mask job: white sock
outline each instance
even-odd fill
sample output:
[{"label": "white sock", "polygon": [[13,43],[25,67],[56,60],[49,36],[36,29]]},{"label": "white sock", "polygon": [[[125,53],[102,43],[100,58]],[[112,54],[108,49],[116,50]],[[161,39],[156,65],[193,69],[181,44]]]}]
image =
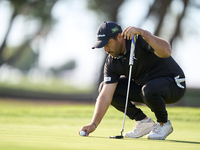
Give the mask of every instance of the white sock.
[{"label": "white sock", "polygon": [[143,122],[149,122],[150,118],[145,119],[141,120]]}]

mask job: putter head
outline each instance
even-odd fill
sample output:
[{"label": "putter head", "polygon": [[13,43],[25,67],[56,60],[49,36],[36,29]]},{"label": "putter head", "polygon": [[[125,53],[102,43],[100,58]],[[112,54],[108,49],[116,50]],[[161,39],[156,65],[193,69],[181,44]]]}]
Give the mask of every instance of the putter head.
[{"label": "putter head", "polygon": [[120,139],[125,138],[121,135],[116,135],[118,136],[111,136],[108,138],[115,139]]}]

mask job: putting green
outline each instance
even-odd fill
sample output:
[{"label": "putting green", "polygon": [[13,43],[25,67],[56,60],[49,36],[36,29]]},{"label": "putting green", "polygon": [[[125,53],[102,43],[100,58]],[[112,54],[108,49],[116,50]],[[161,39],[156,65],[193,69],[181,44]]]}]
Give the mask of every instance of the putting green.
[{"label": "putting green", "polygon": [[[136,139],[130,139],[126,138],[122,139],[110,139],[107,137],[114,135],[119,135],[122,127],[123,113],[118,112],[112,107],[110,107],[105,117],[95,132],[94,132],[88,137],[84,137],[77,135],[80,128],[90,122],[93,114],[94,105],[69,105],[65,104],[53,105],[47,105],[43,103],[18,102],[1,100],[0,103],[0,149],[3,150],[62,150],[104,150],[138,149],[147,150],[151,149],[156,150],[195,150],[200,149],[200,113],[199,108],[177,107],[168,107],[169,118],[171,121],[175,131],[165,140],[157,141],[159,140],[148,140],[144,137]],[[125,129],[124,133],[131,130],[135,122],[126,118]],[[155,120],[154,114],[145,106],[139,106],[147,115]]]}]

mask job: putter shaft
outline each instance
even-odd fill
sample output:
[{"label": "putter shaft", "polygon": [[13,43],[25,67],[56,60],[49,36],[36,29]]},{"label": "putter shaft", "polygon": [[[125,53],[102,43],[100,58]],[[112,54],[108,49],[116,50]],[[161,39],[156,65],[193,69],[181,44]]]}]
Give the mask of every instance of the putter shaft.
[{"label": "putter shaft", "polygon": [[135,55],[135,45],[137,37],[137,35],[134,35],[132,38],[131,47],[129,61],[129,67],[130,65],[129,73],[128,84],[126,97],[126,101],[124,113],[123,126],[122,124],[121,137],[123,134],[124,128],[126,115],[127,109],[128,100],[129,96],[130,83],[131,81],[132,67],[134,63]]},{"label": "putter shaft", "polygon": [[127,90],[126,101],[124,113],[123,123],[121,133],[122,137],[123,135],[124,128],[126,115],[127,109],[127,107],[129,95],[130,84],[131,80],[132,66],[133,65],[130,65],[129,74],[128,85]]}]

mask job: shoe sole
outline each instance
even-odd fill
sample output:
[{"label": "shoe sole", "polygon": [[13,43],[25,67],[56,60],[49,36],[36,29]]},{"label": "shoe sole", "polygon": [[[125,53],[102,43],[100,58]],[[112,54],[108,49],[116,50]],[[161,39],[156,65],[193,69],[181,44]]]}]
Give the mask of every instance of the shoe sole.
[{"label": "shoe sole", "polygon": [[168,135],[167,133],[164,137],[159,137],[151,138],[147,137],[147,139],[158,140],[165,140],[167,136],[173,132],[173,128],[171,128],[169,132],[168,131]]}]

